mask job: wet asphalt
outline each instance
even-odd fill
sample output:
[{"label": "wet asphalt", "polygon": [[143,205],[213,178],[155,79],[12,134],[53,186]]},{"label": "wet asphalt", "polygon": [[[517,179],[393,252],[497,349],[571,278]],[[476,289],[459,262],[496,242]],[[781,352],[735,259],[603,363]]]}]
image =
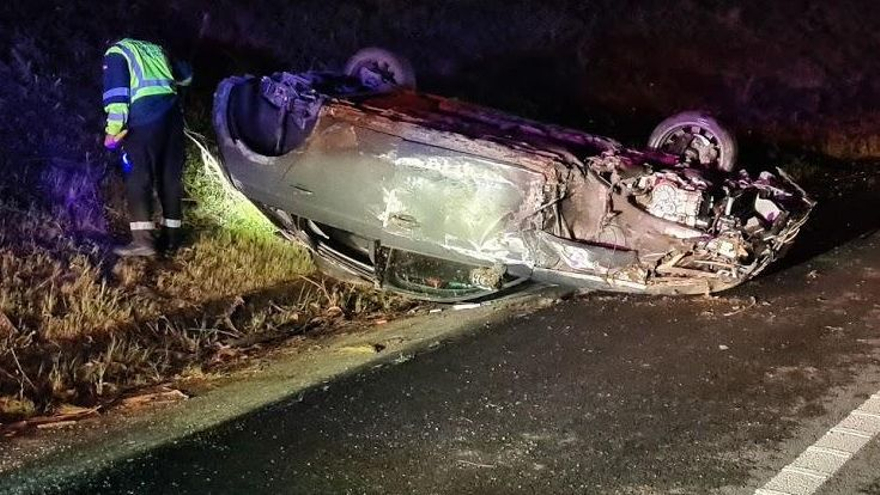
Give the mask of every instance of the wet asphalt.
[{"label": "wet asphalt", "polygon": [[[313,391],[135,459],[129,459],[64,491],[82,493],[281,493],[558,494],[751,493],[823,431],[880,388],[876,367],[880,362],[880,240],[868,239],[798,266],[776,272],[720,297],[656,298],[593,294],[570,299],[538,313],[513,315],[507,321],[401,363],[378,368]],[[880,459],[874,443],[851,468],[856,471],[842,493],[880,494],[880,467],[870,459]]]}]

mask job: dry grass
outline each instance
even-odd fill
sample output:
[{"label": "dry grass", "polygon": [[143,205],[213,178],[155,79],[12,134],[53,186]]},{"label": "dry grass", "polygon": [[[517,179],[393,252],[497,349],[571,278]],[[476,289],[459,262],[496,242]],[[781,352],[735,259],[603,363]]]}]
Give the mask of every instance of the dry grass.
[{"label": "dry grass", "polygon": [[[186,183],[196,202],[188,212],[188,222],[197,226],[188,247],[169,259],[143,260],[117,260],[110,254],[107,236],[82,237],[74,234],[64,223],[65,212],[1,205],[0,224],[0,423],[50,411],[62,404],[90,405],[111,400],[128,389],[205,373],[239,358],[255,345],[338,325],[342,321],[402,310],[410,304],[399,298],[308,275],[314,270],[306,250],[278,237],[252,205],[232,196],[198,160],[190,162]],[[84,179],[69,182],[70,195],[97,188]],[[108,211],[108,217],[118,216],[118,212]],[[60,188],[63,182],[50,178]]]},{"label": "dry grass", "polygon": [[[24,31],[4,32],[13,46],[10,60],[0,59],[0,92],[15,98],[0,98],[4,117],[0,125],[5,152],[0,156],[0,275],[0,423],[49,412],[63,404],[89,405],[110,400],[130,388],[171,380],[183,373],[196,376],[238,357],[255,344],[301,334],[375,312],[404,307],[407,303],[395,298],[317,278],[303,278],[314,271],[307,252],[276,236],[271,226],[254,207],[221,183],[209,146],[190,148],[185,180],[189,197],[186,222],[194,230],[188,247],[169,260],[115,260],[109,246],[127,229],[116,157],[102,153],[95,138],[100,130],[100,108],[92,101],[99,84],[86,60],[100,61],[100,38],[105,20],[90,24],[63,46],[75,53],[54,57],[51,44]],[[194,104],[195,125],[208,126],[207,109]],[[84,124],[98,132],[73,132]],[[37,115],[32,109],[53,109]]]},{"label": "dry grass", "polygon": [[110,399],[129,388],[171,380],[182,373],[199,374],[242,354],[243,350],[263,341],[282,339],[351,319],[404,308],[409,304],[401,299],[318,278],[305,278],[311,266],[300,249],[274,237],[238,237],[223,231],[202,231],[191,246],[169,260],[124,260],[114,265],[98,245],[77,244],[46,227],[52,220],[36,212],[5,209],[0,252],[0,418],[10,420],[38,412],[45,412],[62,403],[88,405]]},{"label": "dry grass", "polygon": [[[376,311],[397,309],[401,300],[320,279],[306,279],[313,269],[306,251],[276,237],[267,221],[249,204],[223,186],[211,165],[209,149],[190,149],[185,183],[190,197],[186,223],[194,228],[190,246],[169,260],[117,261],[109,252],[114,237],[125,231],[126,218],[116,157],[100,150],[101,111],[94,99],[100,92],[100,78],[95,78],[104,39],[118,35],[105,32],[114,17],[123,22],[133,14],[126,8],[103,10],[100,19],[79,17],[77,33],[68,33],[49,16],[39,17],[40,28],[0,30],[0,40],[12,48],[0,54],[0,84],[1,122],[0,187],[0,423],[50,411],[64,403],[87,405],[110,400],[127,389],[173,379],[183,373],[198,375],[228,361],[256,343],[288,337]],[[0,7],[3,19],[35,19],[26,10]],[[207,127],[207,109],[194,104],[195,123]],[[57,13],[76,16],[76,9],[64,4]]]}]

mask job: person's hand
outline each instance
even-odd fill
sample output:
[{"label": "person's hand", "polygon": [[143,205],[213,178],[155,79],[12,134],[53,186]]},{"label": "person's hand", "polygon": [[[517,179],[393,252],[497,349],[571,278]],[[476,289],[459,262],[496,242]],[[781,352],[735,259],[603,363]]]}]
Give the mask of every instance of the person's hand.
[{"label": "person's hand", "polygon": [[104,145],[106,149],[111,150],[115,150],[119,147],[122,140],[126,135],[128,131],[124,130],[119,133],[115,135],[107,134],[104,139]]}]

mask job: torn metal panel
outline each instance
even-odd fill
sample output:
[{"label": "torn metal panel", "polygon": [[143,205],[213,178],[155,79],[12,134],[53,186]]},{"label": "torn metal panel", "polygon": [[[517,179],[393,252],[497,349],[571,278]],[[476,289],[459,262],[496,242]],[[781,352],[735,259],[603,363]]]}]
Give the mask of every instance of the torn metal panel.
[{"label": "torn metal panel", "polygon": [[539,228],[539,208],[543,199],[542,195],[543,177],[529,170],[447,150],[430,149],[421,144],[404,141],[382,158],[393,164],[394,172],[382,185],[384,199],[377,217],[386,232],[421,242],[441,245],[447,249],[480,259],[519,262],[524,261],[523,243],[510,233]]},{"label": "torn metal panel", "polygon": [[560,238],[546,232],[537,232],[537,238],[540,243],[538,247],[544,255],[541,265],[545,266],[576,271],[593,272],[600,275],[606,275],[612,272],[636,267],[639,263],[639,257],[635,251],[580,242]]},{"label": "torn metal panel", "polygon": [[327,105],[323,111],[330,117],[362,127],[398,137],[416,143],[426,144],[439,149],[446,149],[524,167],[540,173],[548,174],[548,178],[555,176],[554,166],[557,157],[510,146],[489,140],[488,136],[470,137],[460,133],[430,128],[423,124],[437,123],[437,121],[393,118],[398,116],[388,112],[370,112],[363,108],[341,103]]}]

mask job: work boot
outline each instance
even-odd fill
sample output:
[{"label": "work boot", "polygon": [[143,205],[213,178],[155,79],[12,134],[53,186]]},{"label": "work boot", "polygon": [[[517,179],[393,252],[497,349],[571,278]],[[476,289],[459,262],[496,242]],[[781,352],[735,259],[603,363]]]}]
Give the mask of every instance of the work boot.
[{"label": "work boot", "polygon": [[161,248],[165,254],[172,254],[178,250],[183,244],[183,234],[180,228],[163,226],[161,240]]},{"label": "work boot", "polygon": [[153,239],[151,230],[136,230],[132,232],[132,241],[128,244],[124,246],[120,246],[113,249],[114,254],[121,257],[150,257],[156,255],[155,243]]}]

